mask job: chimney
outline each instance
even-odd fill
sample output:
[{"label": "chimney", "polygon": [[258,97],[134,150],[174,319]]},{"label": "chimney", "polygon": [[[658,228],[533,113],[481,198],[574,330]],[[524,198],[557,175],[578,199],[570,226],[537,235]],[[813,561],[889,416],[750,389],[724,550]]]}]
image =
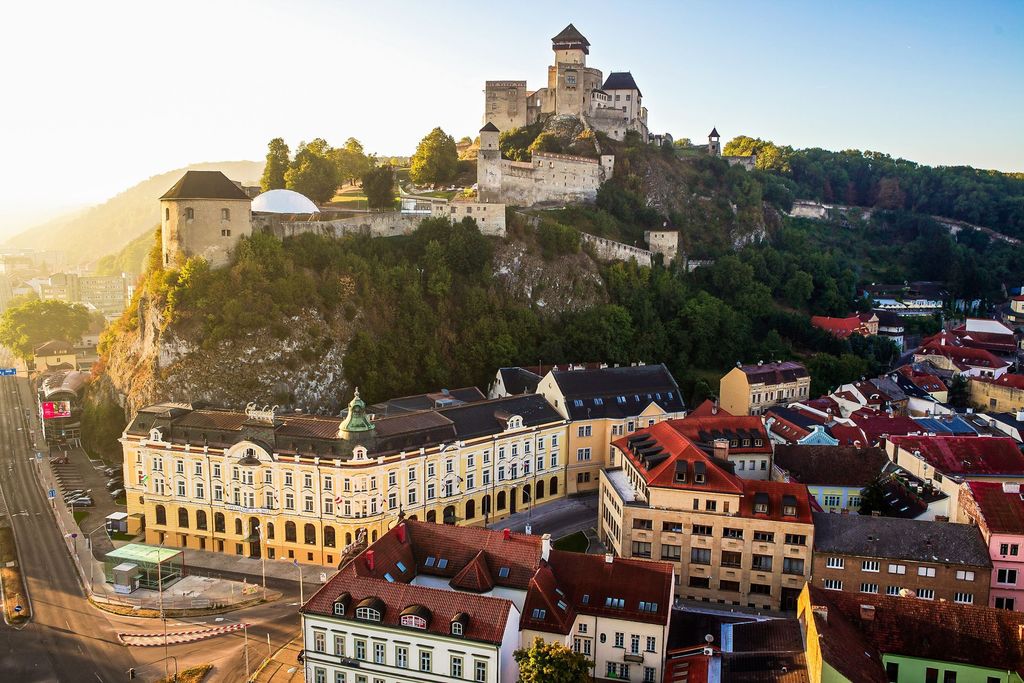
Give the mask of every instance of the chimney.
[{"label": "chimney", "polygon": [[1019,422],[1024,422],[1024,410],[1018,410],[1016,413],[1016,420]]},{"label": "chimney", "polygon": [[605,560],[606,564],[612,564],[613,562],[614,557],[612,553],[606,553],[605,556]]},{"label": "chimney", "polygon": [[551,536],[549,533],[545,533],[542,537],[542,544],[541,559],[547,562],[549,559],[551,548]]},{"label": "chimney", "polygon": [[1004,493],[1013,493],[1015,494],[1020,493],[1020,483],[1014,483],[1004,482],[1002,485],[1002,489]]},{"label": "chimney", "polygon": [[403,522],[397,526],[396,531],[399,542],[403,544],[406,542],[406,538],[407,532],[406,526]]},{"label": "chimney", "polygon": [[718,438],[713,441],[713,451],[714,457],[724,461],[728,459],[729,449],[729,440],[724,438]]},{"label": "chimney", "polygon": [[366,565],[369,570],[373,571],[375,567],[375,550],[367,550],[364,554]]},{"label": "chimney", "polygon": [[502,534],[503,532],[503,540],[507,541],[511,540],[511,532],[509,528],[504,528]]},{"label": "chimney", "polygon": [[875,606],[866,604],[860,604],[860,616],[863,621],[874,621],[875,615]]}]

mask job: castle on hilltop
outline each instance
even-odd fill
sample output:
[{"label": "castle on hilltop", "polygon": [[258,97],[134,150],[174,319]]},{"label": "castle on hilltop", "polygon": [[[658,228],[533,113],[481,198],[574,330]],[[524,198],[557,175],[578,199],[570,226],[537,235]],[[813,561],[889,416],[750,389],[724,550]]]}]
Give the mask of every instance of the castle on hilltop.
[{"label": "castle on hilltop", "polygon": [[532,91],[527,90],[527,81],[513,80],[485,81],[485,108],[483,123],[493,125],[501,132],[531,124],[546,114],[577,116],[584,119],[591,128],[605,133],[614,140],[623,140],[627,131],[637,131],[644,142],[650,141],[647,119],[647,110],[642,103],[642,94],[630,72],[612,72],[604,79],[601,70],[586,65],[590,43],[572,23],[551,39],[556,60],[548,68],[547,87]]}]

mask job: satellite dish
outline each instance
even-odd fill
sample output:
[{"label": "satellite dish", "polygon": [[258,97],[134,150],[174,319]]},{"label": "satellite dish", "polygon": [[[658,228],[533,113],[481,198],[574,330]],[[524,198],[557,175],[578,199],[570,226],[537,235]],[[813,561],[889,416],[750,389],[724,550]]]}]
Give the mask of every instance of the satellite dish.
[{"label": "satellite dish", "polygon": [[709,634],[707,634],[704,639],[705,639],[706,643],[711,644],[714,640],[714,639],[713,635]]}]

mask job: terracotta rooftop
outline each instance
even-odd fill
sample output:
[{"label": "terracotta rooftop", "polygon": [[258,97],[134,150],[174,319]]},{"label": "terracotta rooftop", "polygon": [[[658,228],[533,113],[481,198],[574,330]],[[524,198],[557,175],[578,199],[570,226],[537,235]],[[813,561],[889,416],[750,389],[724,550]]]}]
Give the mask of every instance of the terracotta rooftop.
[{"label": "terracotta rooftop", "polygon": [[888,440],[908,453],[920,452],[922,458],[937,470],[947,475],[971,476],[1004,475],[1024,477],[1024,457],[1013,439],[1002,437],[958,436],[891,436]]},{"label": "terracotta rooftop", "polygon": [[880,663],[882,654],[894,654],[936,662],[956,663],[1024,674],[1024,647],[1020,636],[1024,625],[1024,613],[907,597],[895,597],[824,590],[810,585],[809,590],[824,660],[850,680],[884,683],[887,679]]},{"label": "terracotta rooftop", "polygon": [[972,482],[966,483],[981,515],[984,519],[985,524],[992,533],[1019,534],[1024,534],[1024,501],[1021,496],[1019,485],[1014,491],[1012,485],[1007,491],[1002,483],[992,482]]},{"label": "terracotta rooftop", "polygon": [[720,411],[720,414],[698,416],[691,414],[683,419],[676,419],[667,421],[675,430],[697,444],[711,446],[716,439],[724,438],[730,440],[729,453],[772,453],[772,447],[766,430],[759,416],[734,416]]},{"label": "terracotta rooftop", "polygon": [[889,458],[883,449],[875,447],[859,448],[850,446],[778,445],[775,452],[775,464],[790,474],[794,480],[810,485],[844,486],[865,487],[878,478]]},{"label": "terracotta rooftop", "polygon": [[871,445],[877,444],[884,436],[916,434],[921,433],[922,427],[908,417],[897,415],[877,414],[862,416],[851,416],[857,426],[861,429]]}]

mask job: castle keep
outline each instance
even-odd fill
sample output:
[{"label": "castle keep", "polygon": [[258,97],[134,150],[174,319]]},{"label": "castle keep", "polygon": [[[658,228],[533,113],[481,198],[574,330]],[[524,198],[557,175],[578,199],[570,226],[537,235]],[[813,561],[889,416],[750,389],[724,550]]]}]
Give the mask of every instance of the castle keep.
[{"label": "castle keep", "polygon": [[570,23],[566,28],[552,39],[552,48],[555,54],[554,64],[548,67],[547,87],[529,92],[526,80],[494,80],[485,82],[485,110],[482,123],[494,125],[499,132],[524,126],[534,122],[543,114],[568,115],[583,118],[591,128],[605,133],[614,140],[622,140],[628,130],[637,131],[646,143],[650,137],[647,125],[647,110],[642,104],[642,94],[630,72],[612,72],[604,79],[601,70],[586,65],[590,42]]}]

